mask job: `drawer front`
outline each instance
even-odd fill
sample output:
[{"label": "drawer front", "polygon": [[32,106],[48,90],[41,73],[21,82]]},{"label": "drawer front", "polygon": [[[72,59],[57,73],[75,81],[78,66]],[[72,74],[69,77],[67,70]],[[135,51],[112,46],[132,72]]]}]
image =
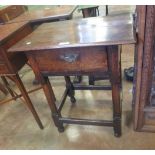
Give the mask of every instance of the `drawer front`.
[{"label": "drawer front", "polygon": [[98,72],[106,72],[108,70],[107,63],[107,53],[104,47],[99,47],[93,48],[95,47],[88,47],[90,48],[85,48],[81,53],[81,59],[80,66],[82,73],[87,73],[87,72],[91,73]]},{"label": "drawer front", "polygon": [[66,52],[65,50],[63,51],[60,50],[59,52],[55,51],[49,51],[41,52],[37,52],[35,56],[38,63],[38,65],[41,71],[53,73],[57,73],[72,72],[76,70],[76,71],[80,71],[80,52],[77,51],[75,52],[70,51]]},{"label": "drawer front", "polygon": [[105,49],[100,47],[85,47],[81,48],[77,48],[61,49],[46,51],[35,52],[35,57],[38,65],[41,71],[45,73],[49,73],[57,75],[70,74],[78,74],[76,73],[84,74],[98,72],[105,72],[108,70],[107,67],[107,55]]}]

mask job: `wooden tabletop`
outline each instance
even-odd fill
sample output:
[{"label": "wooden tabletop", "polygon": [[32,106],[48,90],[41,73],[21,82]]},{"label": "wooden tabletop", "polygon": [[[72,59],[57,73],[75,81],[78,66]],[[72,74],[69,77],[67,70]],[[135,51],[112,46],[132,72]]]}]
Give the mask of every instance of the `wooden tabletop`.
[{"label": "wooden tabletop", "polygon": [[18,30],[23,27],[27,24],[29,23],[27,22],[21,22],[19,23],[14,23],[10,24],[0,25],[0,44],[4,41],[9,37],[12,35]]},{"label": "wooden tabletop", "polygon": [[62,48],[71,47],[93,46],[100,45],[114,45],[136,43],[135,34],[133,29],[133,25],[132,16],[133,15],[127,14],[123,15],[115,16],[97,17],[87,18],[78,20],[74,20],[58,22],[48,23],[43,24],[40,26],[38,28],[25,38],[8,50],[14,52],[21,51],[26,51],[46,49]]},{"label": "wooden tabletop", "polygon": [[51,8],[46,6],[41,9],[37,9],[36,11],[36,9],[28,11],[27,11],[16,18],[12,20],[11,19],[8,23],[18,22],[27,21],[33,22],[42,21],[46,21],[48,18],[48,20],[64,18],[70,17],[73,14],[74,10],[78,7],[76,6],[68,5],[68,6],[66,5],[62,5],[64,6],[59,6]]}]

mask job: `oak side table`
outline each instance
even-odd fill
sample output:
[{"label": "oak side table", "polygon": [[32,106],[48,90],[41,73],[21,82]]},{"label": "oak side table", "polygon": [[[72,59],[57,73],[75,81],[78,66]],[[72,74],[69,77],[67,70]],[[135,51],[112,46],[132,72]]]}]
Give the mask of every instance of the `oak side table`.
[{"label": "oak side table", "polygon": [[[15,53],[25,53],[33,66],[34,71],[41,83],[49,105],[52,113],[52,117],[57,128],[60,133],[64,131],[63,123],[73,124],[90,125],[106,126],[113,127],[115,136],[121,136],[121,100],[120,96],[121,88],[120,52],[119,45],[128,44],[132,44],[136,42],[132,19],[132,16],[123,15],[121,16],[101,17],[95,17],[84,19],[51,23],[46,23],[41,25],[28,36],[23,39],[9,49],[8,52]],[[76,102],[74,95],[76,90],[112,90],[113,116],[113,120],[95,120],[64,117],[61,115],[61,111],[67,97],[68,95],[72,103]],[[69,76],[90,75],[107,75],[107,73],[110,77],[111,85],[107,86],[74,85],[70,80]],[[66,83],[66,89],[63,95],[61,102],[59,106],[56,105],[56,99],[52,88],[48,78],[50,76],[64,76]],[[125,23],[127,24],[120,24]]]}]

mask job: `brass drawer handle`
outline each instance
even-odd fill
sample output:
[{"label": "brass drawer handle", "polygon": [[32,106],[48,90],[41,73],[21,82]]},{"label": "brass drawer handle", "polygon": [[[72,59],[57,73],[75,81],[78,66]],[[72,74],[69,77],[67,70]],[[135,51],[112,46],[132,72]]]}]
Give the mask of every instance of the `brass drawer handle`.
[{"label": "brass drawer handle", "polygon": [[76,61],[78,57],[78,54],[76,54],[66,53],[68,54],[60,55],[60,59],[65,60],[67,62],[71,63]]}]

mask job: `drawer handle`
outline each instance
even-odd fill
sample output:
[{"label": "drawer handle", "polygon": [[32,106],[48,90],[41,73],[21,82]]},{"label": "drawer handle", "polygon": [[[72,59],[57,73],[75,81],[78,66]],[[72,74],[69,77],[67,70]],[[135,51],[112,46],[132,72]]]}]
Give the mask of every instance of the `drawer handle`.
[{"label": "drawer handle", "polygon": [[60,54],[60,59],[65,60],[65,61],[70,63],[75,62],[78,57],[78,54],[73,54],[69,53],[71,54],[68,53],[67,54],[61,55]]}]

